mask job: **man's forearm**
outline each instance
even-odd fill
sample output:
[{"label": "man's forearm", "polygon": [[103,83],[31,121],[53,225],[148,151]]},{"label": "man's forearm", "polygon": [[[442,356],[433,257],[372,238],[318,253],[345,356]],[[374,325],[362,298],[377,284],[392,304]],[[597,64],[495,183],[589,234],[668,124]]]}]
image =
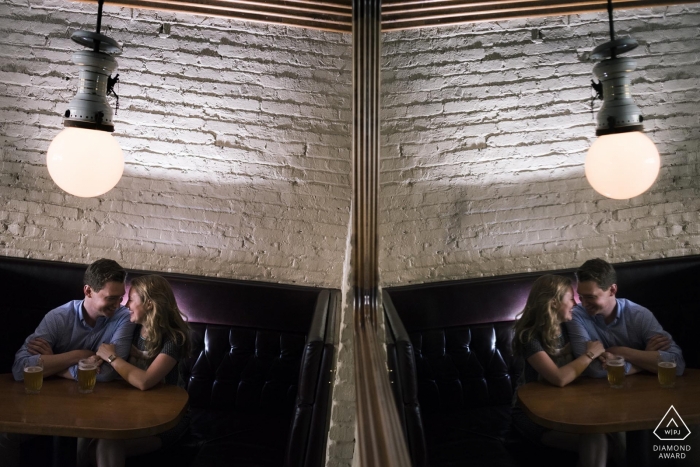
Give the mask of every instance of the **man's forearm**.
[{"label": "man's forearm", "polygon": [[[93,351],[87,350],[75,350],[64,353],[49,355],[43,355],[42,359],[44,363],[44,376],[48,376],[61,373],[71,367],[77,364],[80,359],[87,358],[95,354]],[[58,375],[63,377],[63,374]]]},{"label": "man's forearm", "polygon": [[654,351],[638,350],[627,347],[612,347],[606,350],[613,354],[624,357],[626,361],[639,368],[656,374],[658,370],[658,351]]},{"label": "man's forearm", "polygon": [[66,369],[58,372],[53,376],[63,377],[62,378],[74,380],[75,379],[70,371],[70,367]]}]

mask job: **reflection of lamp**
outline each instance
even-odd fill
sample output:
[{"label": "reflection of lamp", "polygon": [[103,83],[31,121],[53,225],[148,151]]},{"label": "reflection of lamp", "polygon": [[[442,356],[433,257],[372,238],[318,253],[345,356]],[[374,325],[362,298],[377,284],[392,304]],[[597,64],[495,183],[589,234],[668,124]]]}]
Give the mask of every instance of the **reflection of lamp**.
[{"label": "reflection of lamp", "polygon": [[630,95],[630,80],[628,74],[636,68],[636,61],[628,58],[617,58],[618,54],[625,53],[637,47],[637,42],[631,38],[615,39],[612,14],[612,1],[608,0],[608,9],[611,41],[596,47],[590,57],[601,61],[592,70],[601,82],[592,84],[603,102],[597,117],[596,141],[588,151],[585,162],[585,174],[592,187],[598,192],[607,197],[617,199],[627,199],[641,194],[653,184],[659,173],[660,163],[659,153],[652,141],[642,133],[643,127],[643,118]]},{"label": "reflection of lamp", "polygon": [[80,68],[78,91],[64,114],[64,130],[56,136],[49,147],[47,154],[47,164],[50,175],[56,184],[68,193],[82,197],[92,197],[101,195],[114,187],[123,174],[124,161],[121,149],[111,133],[114,129],[112,118],[113,114],[106,97],[118,80],[118,74],[113,79],[109,76],[117,68],[117,61],[109,55],[121,53],[121,46],[111,38],[100,34],[103,0],[98,0],[97,32],[77,31],[70,37],[76,42],[93,50],[75,52],[72,59]]}]

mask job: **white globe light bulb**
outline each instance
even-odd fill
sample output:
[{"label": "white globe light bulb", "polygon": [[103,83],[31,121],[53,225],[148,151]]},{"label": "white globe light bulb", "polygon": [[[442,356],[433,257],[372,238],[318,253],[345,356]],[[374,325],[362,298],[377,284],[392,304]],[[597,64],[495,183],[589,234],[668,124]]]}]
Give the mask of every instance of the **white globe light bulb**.
[{"label": "white globe light bulb", "polygon": [[112,189],[118,182],[122,175],[124,167],[124,160],[122,151],[117,141],[109,132],[72,127],[68,127],[59,133],[50,144],[47,154],[47,165],[51,177],[60,188],[73,195],[81,197],[93,197],[101,195]]},{"label": "white globe light bulb", "polygon": [[634,131],[600,136],[589,149],[585,161],[585,175],[591,185],[598,193],[613,199],[628,199],[639,195],[646,191],[654,182],[658,175],[660,167],[660,157],[655,145],[647,136],[638,131]]}]

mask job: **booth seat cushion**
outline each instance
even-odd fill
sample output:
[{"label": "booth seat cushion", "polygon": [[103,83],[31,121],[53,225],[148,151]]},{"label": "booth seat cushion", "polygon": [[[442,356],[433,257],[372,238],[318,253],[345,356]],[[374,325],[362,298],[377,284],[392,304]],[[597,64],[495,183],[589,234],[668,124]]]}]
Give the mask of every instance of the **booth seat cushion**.
[{"label": "booth seat cushion", "polygon": [[430,467],[436,467],[514,467],[518,465],[516,461],[500,440],[468,433],[453,432],[452,434],[447,434],[440,444],[434,445],[429,442],[430,456]]},{"label": "booth seat cushion", "polygon": [[192,418],[191,431],[193,437],[206,440],[199,453],[196,465],[216,465],[219,459],[234,465],[282,465],[296,399],[302,357],[307,337],[301,334],[218,325],[194,325],[195,332],[204,334],[196,351],[198,355],[189,372],[188,388]]},{"label": "booth seat cushion", "polygon": [[290,427],[291,417],[279,416],[272,415],[263,417],[250,414],[246,414],[208,410],[198,411],[194,410],[192,423],[193,429],[204,429],[207,433],[206,442],[201,445],[193,466],[279,466],[283,465],[288,434]]},{"label": "booth seat cushion", "polygon": [[460,465],[458,461],[467,459],[472,466],[514,466],[514,461],[503,443],[510,431],[510,406],[513,395],[513,388],[519,369],[511,355],[510,346],[512,327],[510,323],[493,323],[442,329],[435,329],[409,334],[414,348],[418,394],[430,464],[442,466]]}]

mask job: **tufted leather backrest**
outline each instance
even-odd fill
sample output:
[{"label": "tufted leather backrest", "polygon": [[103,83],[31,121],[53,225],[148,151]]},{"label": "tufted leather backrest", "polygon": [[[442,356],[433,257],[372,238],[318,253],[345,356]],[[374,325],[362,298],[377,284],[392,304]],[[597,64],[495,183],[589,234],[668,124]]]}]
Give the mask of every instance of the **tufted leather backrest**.
[{"label": "tufted leather backrest", "polygon": [[193,408],[212,408],[257,413],[290,414],[294,406],[299,380],[300,363],[305,344],[305,335],[219,325],[206,325],[204,330],[203,347],[199,349],[198,356],[191,370],[187,389],[190,395],[190,403]]},{"label": "tufted leather backrest", "polygon": [[337,290],[332,292],[324,291],[319,295],[313,321],[309,330],[301,363],[300,378],[294,414],[288,437],[284,463],[284,467],[320,467],[325,465],[325,449],[330,420],[332,373],[337,330],[337,311],[340,306],[340,294]]},{"label": "tufted leather backrest", "polygon": [[427,449],[421,410],[421,406],[418,400],[418,388],[416,370],[416,361],[412,342],[395,309],[388,293],[383,291],[383,302],[386,320],[385,324],[387,360],[391,385],[410,455],[413,467],[428,467]]},{"label": "tufted leather backrest", "polygon": [[410,337],[414,350],[419,401],[424,412],[443,411],[451,412],[471,407],[479,407],[508,404],[511,400],[518,370],[514,364],[511,349],[512,322],[499,323],[430,330],[411,333]]}]

